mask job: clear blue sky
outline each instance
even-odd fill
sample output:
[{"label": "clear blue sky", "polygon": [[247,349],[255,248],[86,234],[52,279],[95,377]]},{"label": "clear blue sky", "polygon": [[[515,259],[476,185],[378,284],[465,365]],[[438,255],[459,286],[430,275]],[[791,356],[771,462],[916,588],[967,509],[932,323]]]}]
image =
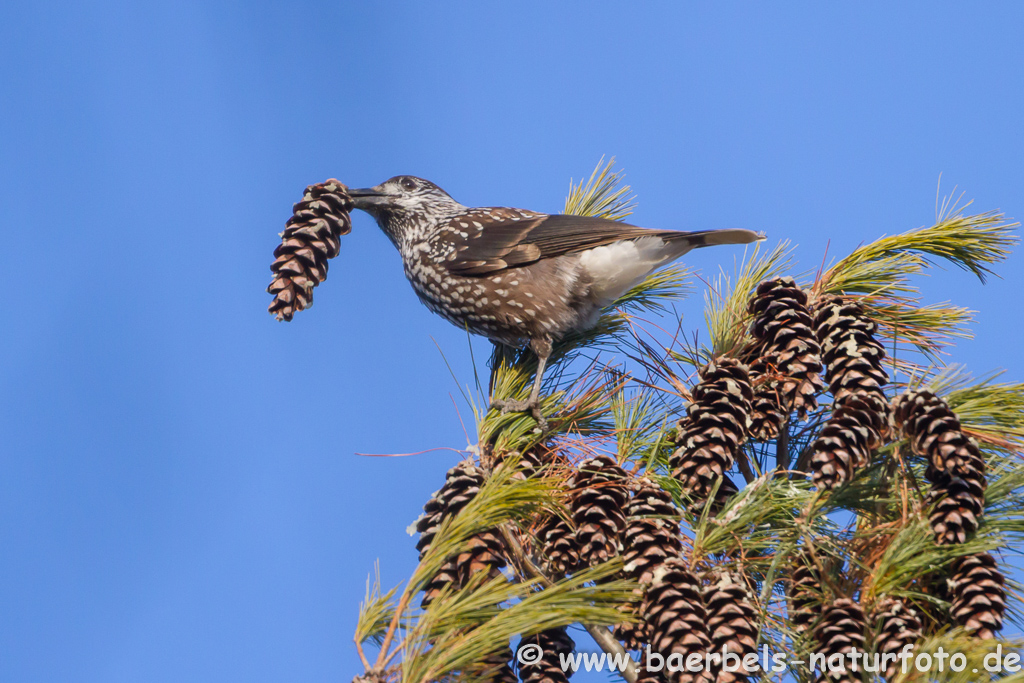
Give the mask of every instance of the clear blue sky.
[{"label": "clear blue sky", "polygon": [[[958,184],[983,209],[1024,216],[1024,6],[1013,3],[719,3],[423,3],[7,2],[0,11],[0,224],[8,250],[4,268],[5,319],[0,330],[0,681],[347,681],[359,669],[350,638],[366,575],[380,556],[385,583],[405,578],[416,560],[406,528],[458,456],[450,451],[387,459],[359,457],[356,452],[398,453],[467,445],[451,398],[455,388],[432,337],[465,382],[473,376],[464,334],[416,303],[392,248],[367,217],[360,215],[312,309],[281,325],[266,314],[271,250],[303,186],[332,177],[363,186],[403,172],[431,178],[463,202],[558,210],[570,179],[589,171],[601,155],[616,155],[641,201],[634,222],[660,228],[748,227],[797,242],[803,265],[816,268],[827,243],[836,255],[872,238],[931,222],[939,173],[947,190]],[[979,372],[1002,366],[1020,382],[1022,259],[1017,253],[987,287],[956,271],[926,281],[929,301],[950,299],[978,310],[977,337],[955,353]],[[736,253],[725,248],[695,253],[688,263],[709,272]],[[700,295],[682,305],[687,330],[701,326]]]}]

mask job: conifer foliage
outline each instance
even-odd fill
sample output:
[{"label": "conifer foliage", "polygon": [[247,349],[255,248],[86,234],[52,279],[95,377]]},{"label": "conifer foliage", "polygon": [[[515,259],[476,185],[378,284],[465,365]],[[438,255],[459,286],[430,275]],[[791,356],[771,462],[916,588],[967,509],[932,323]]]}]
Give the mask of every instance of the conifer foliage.
[{"label": "conifer foliage", "polygon": [[[932,225],[867,243],[808,278],[796,277],[791,248],[753,249],[733,274],[722,273],[706,293],[707,346],[699,335],[664,336],[673,325],[645,325],[645,320],[685,293],[686,272],[665,269],[624,295],[588,333],[555,343],[542,399],[546,428],[530,415],[475,408],[477,440],[427,501],[414,527],[419,561],[408,580],[390,591],[371,581],[361,607],[354,640],[365,669],[352,680],[370,683],[496,682],[563,683],[573,674],[560,663],[578,647],[625,657],[619,676],[630,683],[728,683],[764,679],[766,671],[730,671],[708,654],[769,652],[808,662],[811,651],[844,659],[855,650],[866,655],[856,670],[790,673],[790,678],[829,681],[903,680],[966,681],[948,669],[911,680],[869,658],[901,652],[965,651],[970,671],[993,646],[1013,647],[1001,630],[1022,608],[1005,560],[1024,532],[1024,383],[1003,383],[939,361],[953,338],[965,335],[970,313],[953,305],[924,303],[911,277],[941,261],[985,277],[1015,244],[1012,225],[996,212],[973,214],[947,202]],[[349,222],[343,184],[312,186],[287,227],[276,261],[273,312],[285,319],[308,305]],[[566,211],[625,219],[634,204],[609,163],[573,188]],[[529,353],[495,354],[488,391],[480,390],[472,405],[487,406],[489,397],[525,398],[537,365]],[[647,668],[648,653],[677,664],[691,654],[711,665],[696,671]],[[539,645],[541,658],[523,656]]]}]

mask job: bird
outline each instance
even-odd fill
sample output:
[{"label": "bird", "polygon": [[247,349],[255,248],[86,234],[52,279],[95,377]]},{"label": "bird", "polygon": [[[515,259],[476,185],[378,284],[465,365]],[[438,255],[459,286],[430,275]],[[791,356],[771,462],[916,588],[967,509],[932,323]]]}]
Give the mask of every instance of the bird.
[{"label": "bird", "polygon": [[509,207],[467,207],[431,181],[403,174],[372,187],[348,189],[353,208],[368,212],[401,255],[405,274],[423,305],[456,325],[502,346],[520,348],[528,345],[539,361],[529,399],[492,399],[490,407],[505,412],[529,412],[543,429],[547,423],[540,409],[540,384],[555,341],[595,326],[602,311],[650,274],[696,248],[716,245],[749,243],[765,238],[762,234],[740,228],[687,232],[651,229],[603,218],[545,213]]}]

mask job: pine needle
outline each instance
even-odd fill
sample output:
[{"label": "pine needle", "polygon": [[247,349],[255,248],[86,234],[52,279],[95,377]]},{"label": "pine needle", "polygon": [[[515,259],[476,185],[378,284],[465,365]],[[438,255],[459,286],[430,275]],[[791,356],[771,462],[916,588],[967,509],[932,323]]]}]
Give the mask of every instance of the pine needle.
[{"label": "pine needle", "polygon": [[[1001,212],[993,211],[972,215],[963,215],[969,203],[961,207],[953,205],[946,207],[934,225],[879,239],[858,249],[834,265],[822,278],[822,291],[835,293],[860,291],[869,294],[874,284],[883,287],[895,278],[894,267],[901,264],[912,269],[915,258],[934,266],[936,260],[942,260],[973,273],[983,282],[992,271],[990,266],[1004,260],[1018,240],[1011,232],[1020,224],[1007,221]],[[878,280],[874,283],[867,275],[868,264],[872,264],[877,271]]]},{"label": "pine needle", "polygon": [[613,156],[605,165],[603,156],[595,168],[585,185],[582,179],[575,186],[570,179],[570,190],[565,202],[564,213],[570,215],[598,217],[616,221],[625,219],[632,214],[635,208],[635,195],[631,194],[631,187],[622,184],[624,173],[620,170],[612,172],[615,161]]},{"label": "pine needle", "polygon": [[748,343],[747,326],[747,305],[758,284],[764,280],[777,277],[792,266],[792,250],[788,242],[783,241],[770,251],[761,254],[762,242],[756,242],[748,258],[747,253],[731,277],[722,269],[705,294],[705,318],[711,341],[711,349],[704,354],[714,356],[728,353]]},{"label": "pine needle", "polygon": [[355,634],[355,639],[358,644],[370,640],[378,645],[394,615],[396,607],[394,599],[399,587],[393,588],[386,593],[381,593],[379,562],[375,567],[373,581],[367,578],[366,596],[360,605]]}]

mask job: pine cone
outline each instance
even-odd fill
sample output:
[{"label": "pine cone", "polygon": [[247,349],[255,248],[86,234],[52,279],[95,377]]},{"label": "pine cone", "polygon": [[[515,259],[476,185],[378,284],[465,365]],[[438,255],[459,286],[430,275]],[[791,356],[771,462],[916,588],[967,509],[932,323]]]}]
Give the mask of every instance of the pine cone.
[{"label": "pine cone", "polygon": [[549,466],[553,461],[553,453],[547,448],[541,445],[538,445],[533,448],[529,449],[522,453],[520,463],[520,467],[524,475],[528,478],[535,478],[541,476],[545,467]]},{"label": "pine cone", "polygon": [[893,403],[893,423],[910,441],[912,451],[928,460],[925,476],[934,485],[928,497],[929,504],[933,506],[929,519],[938,544],[964,543],[977,529],[984,511],[984,494],[987,484],[985,474],[985,462],[978,447],[962,430],[959,420],[945,401],[930,392],[919,391],[902,394]]},{"label": "pine cone", "polygon": [[790,576],[789,593],[790,602],[789,619],[792,628],[799,634],[807,632],[814,624],[820,615],[821,585],[819,573],[812,561],[804,550],[794,556],[792,572]]},{"label": "pine cone", "polygon": [[[838,653],[844,654],[852,652],[854,648],[861,652],[865,652],[865,633],[866,623],[864,614],[859,604],[847,598],[839,598],[826,607],[817,626],[814,630],[813,636],[817,646],[816,652],[824,654],[827,662],[829,656]],[[827,673],[819,671],[817,680],[822,681],[827,680],[839,683],[860,683],[859,667],[850,667],[851,662],[847,657],[845,673],[831,671]]]},{"label": "pine cone", "polygon": [[919,391],[902,394],[894,402],[894,422],[911,441],[911,446],[914,453],[927,458],[929,465],[928,479],[934,481],[942,474],[979,481],[985,478],[985,462],[977,445],[963,432],[959,419],[943,399],[927,391]]},{"label": "pine cone", "polygon": [[[656,570],[641,609],[641,615],[651,634],[651,650],[666,658],[675,653],[681,654],[683,665],[690,654],[700,654],[702,661],[712,643],[707,630],[708,619],[700,585],[681,558],[669,558]],[[694,671],[670,672],[667,676],[672,683],[710,682],[714,679],[710,671]]]},{"label": "pine cone", "polygon": [[984,509],[984,480],[980,482],[952,477],[944,477],[935,482],[925,501],[932,508],[929,517],[933,533],[938,544],[961,544],[966,542],[978,528]]},{"label": "pine cone", "polygon": [[[425,609],[445,586],[453,584],[457,587],[465,586],[471,577],[485,571],[490,579],[498,576],[502,567],[506,566],[504,542],[499,533],[493,530],[482,532],[473,538],[468,549],[447,561],[440,572],[428,582],[421,604]],[[438,529],[445,518],[459,513],[476,495],[484,482],[484,473],[470,461],[462,461],[448,471],[445,484],[425,505],[425,514],[416,524],[422,535],[417,546],[421,553],[421,560],[426,553]]]},{"label": "pine cone", "polygon": [[492,530],[479,533],[470,540],[468,549],[457,556],[456,563],[460,584],[464,586],[468,584],[470,579],[480,574],[486,574],[487,580],[495,578],[501,574],[500,570],[507,565],[505,557],[505,544],[500,532]]},{"label": "pine cone", "polygon": [[[721,358],[710,363],[701,370],[701,381],[692,391],[693,402],[688,406],[686,418],[680,422],[680,437],[677,449],[670,459],[673,477],[681,482],[684,490],[693,502],[693,507],[699,512],[709,498],[717,482],[725,479],[725,474],[733,465],[746,436],[753,394],[746,366],[733,358]],[[719,507],[730,489],[723,481],[716,503]]]},{"label": "pine cone", "polygon": [[476,665],[471,680],[481,683],[520,683],[510,662],[513,654],[509,646],[502,650],[485,658]]},{"label": "pine cone", "polygon": [[787,417],[781,410],[782,398],[778,389],[776,376],[780,373],[777,369],[778,361],[775,353],[767,352],[755,359],[750,365],[749,375],[754,386],[748,432],[751,438],[762,441],[776,439],[779,435]]},{"label": "pine cone", "polygon": [[[638,480],[635,492],[626,508],[627,524],[623,534],[624,562],[623,575],[639,582],[642,586],[636,591],[638,599],[642,599],[644,586],[652,580],[654,571],[669,557],[678,557],[682,549],[679,527],[680,516],[669,494],[647,477]],[[631,623],[625,622],[615,627],[616,637],[622,641],[626,649],[639,649],[650,640],[643,622]],[[633,614],[635,609],[634,603],[628,603],[622,607],[624,613]]]},{"label": "pine cone", "polygon": [[307,187],[302,201],[294,205],[292,217],[287,221],[281,244],[274,250],[275,262],[270,266],[275,278],[266,290],[275,296],[268,310],[280,320],[290,321],[295,313],[311,306],[313,289],[327,278],[328,260],[338,255],[340,247],[340,236],[351,232],[350,212],[353,207],[346,186],[336,180],[331,180]]},{"label": "pine cone", "polygon": [[671,557],[678,557],[682,549],[679,527],[680,514],[673,502],[671,495],[647,477],[638,480],[638,486],[626,508],[627,524],[624,533],[624,575],[642,583],[650,583],[655,568]]},{"label": "pine cone", "polygon": [[[664,667],[658,671],[648,671],[642,658],[637,667],[638,673],[637,683],[666,683],[666,679],[663,675],[667,672]],[[644,653],[644,657],[646,657],[646,653]]]},{"label": "pine cone", "polygon": [[1006,594],[1004,589],[1005,579],[992,555],[985,553],[960,557],[954,565],[950,582],[953,599],[950,610],[954,623],[964,627],[981,639],[991,639],[1002,628],[1005,611]]},{"label": "pine cone", "polygon": [[[757,400],[759,417],[772,415],[769,421],[758,420],[757,431],[762,432],[776,422],[782,422],[789,413],[796,411],[801,419],[817,407],[816,396],[822,390],[820,349],[811,328],[812,320],[807,307],[807,295],[798,287],[793,279],[787,277],[761,282],[748,306],[748,311],[754,315],[750,331],[757,344],[758,356],[765,358],[765,363],[756,365],[760,376],[772,367],[782,378],[759,384]],[[766,410],[773,402],[775,411]]]},{"label": "pine cone", "polygon": [[576,490],[571,503],[581,564],[592,567],[618,555],[621,549],[621,534],[625,526],[624,510],[628,493],[626,474],[613,459],[607,456],[600,456],[581,462],[572,487]]},{"label": "pine cone", "polygon": [[878,327],[858,303],[844,303],[839,296],[824,296],[815,305],[814,329],[822,350],[822,358],[827,367],[826,379],[836,407],[857,398],[866,406],[864,424],[872,429],[868,443],[868,449],[875,449],[882,444],[888,433],[890,418],[889,404],[884,392],[889,379],[883,367],[885,356],[884,346],[874,337]]},{"label": "pine cone", "polygon": [[424,594],[421,600],[421,607],[425,609],[433,602],[442,591],[451,586],[456,588],[459,584],[459,578],[458,567],[454,558],[445,562],[439,572],[428,581],[424,589]]},{"label": "pine cone", "polygon": [[519,456],[518,467],[520,471],[515,476],[519,478],[533,478],[541,476],[544,468],[550,465],[558,459],[557,453],[546,445],[541,443],[534,446],[522,452],[515,451],[495,453],[492,446],[486,446],[481,460],[492,469],[496,469],[506,460],[508,456],[515,455]]},{"label": "pine cone", "polygon": [[448,471],[445,484],[439,492],[438,497],[444,506],[444,515],[456,515],[476,496],[484,482],[484,472],[470,461],[462,461]]},{"label": "pine cone", "polygon": [[421,535],[415,547],[419,552],[419,561],[423,560],[443,519],[444,513],[444,503],[439,499],[440,491],[435,491],[424,506],[424,513],[416,522],[416,531]]},{"label": "pine cone", "polygon": [[869,444],[872,438],[872,429],[865,425],[864,413],[867,409],[859,399],[850,399],[845,403],[839,406],[820,431],[818,437],[811,446],[812,452],[810,465],[812,480],[819,490],[831,490],[851,480],[856,469],[865,466],[870,460],[870,452]]},{"label": "pine cone", "polygon": [[[876,624],[877,632],[874,651],[879,657],[879,661],[884,661],[884,655],[891,654],[898,655],[906,645],[913,645],[923,637],[923,627],[920,616],[914,607],[899,599],[887,599],[879,602],[876,607],[872,621]],[[889,662],[884,674],[885,680],[892,680],[901,670],[899,660]]]},{"label": "pine cone", "polygon": [[530,645],[538,646],[543,654],[536,662],[519,665],[519,675],[522,683],[565,683],[575,672],[571,669],[563,672],[560,656],[569,656],[575,651],[575,643],[568,635],[566,629],[563,627],[555,629],[544,631],[532,636],[525,637],[521,640],[520,648]]},{"label": "pine cone", "polygon": [[[723,572],[712,576],[712,584],[704,589],[704,598],[708,615],[708,629],[711,641],[711,652],[721,654],[726,651],[738,656],[740,664],[738,671],[726,671],[722,665],[715,678],[716,683],[735,683],[746,680],[750,674],[741,663],[746,654],[756,653],[759,627],[759,614],[753,598],[741,580]],[[733,665],[738,661],[730,659]]]},{"label": "pine cone", "polygon": [[580,564],[579,547],[575,530],[567,521],[554,516],[541,525],[537,535],[543,551],[543,567],[550,577],[556,580],[576,571]]}]

